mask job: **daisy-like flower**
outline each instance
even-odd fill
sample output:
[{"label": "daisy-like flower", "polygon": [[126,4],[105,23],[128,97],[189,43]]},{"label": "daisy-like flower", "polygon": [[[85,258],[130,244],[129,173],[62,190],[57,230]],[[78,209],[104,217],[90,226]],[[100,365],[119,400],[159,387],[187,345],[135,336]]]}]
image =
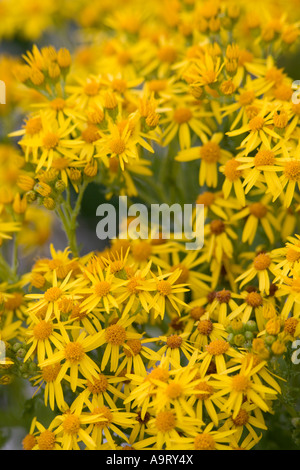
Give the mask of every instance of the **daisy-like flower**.
[{"label": "daisy-like flower", "polygon": [[[133,372],[141,376],[147,376],[147,369],[152,362],[157,363],[161,358],[160,354],[152,349],[144,345],[150,343],[156,340],[152,338],[150,339],[130,339],[124,343],[123,352],[120,356],[121,362],[116,373],[117,377],[121,372],[129,373]],[[148,367],[145,364],[147,360],[149,364]]]},{"label": "daisy-like flower", "polygon": [[234,319],[239,318],[243,323],[247,323],[248,320],[253,317],[253,312],[256,317],[260,316],[259,315],[256,309],[260,309],[266,303],[266,299],[264,295],[263,295],[255,289],[251,289],[250,291],[246,290],[242,292],[238,295],[243,301],[241,305],[239,305],[235,308],[227,315],[226,320],[227,322],[231,322]]},{"label": "daisy-like flower", "polygon": [[170,376],[170,366],[169,362],[165,356],[163,356],[160,362],[152,370],[148,372],[146,377],[135,374],[126,374],[126,378],[130,379],[132,388],[126,399],[124,401],[124,405],[130,404],[134,408],[138,407],[142,420],[144,418],[148,409],[152,407],[152,402],[157,386],[159,382],[167,383]]},{"label": "daisy-like flower", "polygon": [[216,259],[218,263],[221,263],[224,257],[224,255],[228,258],[232,258],[234,250],[234,242],[238,237],[238,236],[233,229],[234,223],[233,221],[224,220],[216,218],[212,220],[204,226],[204,253],[202,256],[205,261],[209,262],[213,259]]},{"label": "daisy-like flower", "polygon": [[278,143],[275,147],[271,148],[271,146],[267,147],[263,145],[257,150],[255,156],[241,156],[237,155],[236,160],[239,164],[238,170],[243,171],[243,185],[245,188],[245,194],[248,194],[253,187],[259,187],[262,185],[267,187],[267,191],[271,193],[274,201],[279,196],[282,191],[282,186],[277,172],[281,172],[280,159],[279,155],[282,155],[282,150]]},{"label": "daisy-like flower", "polygon": [[87,313],[91,312],[95,307],[100,306],[104,307],[105,311],[109,313],[111,308],[117,308],[119,307],[115,297],[114,293],[120,286],[125,284],[126,281],[117,278],[114,274],[110,272],[110,269],[103,269],[98,259],[93,265],[93,269],[91,270],[83,267],[83,274],[88,279],[83,286],[73,292],[80,296],[85,296],[85,299],[81,303],[81,310]]},{"label": "daisy-like flower", "polygon": [[176,161],[183,162],[188,162],[196,160],[200,160],[199,179],[199,185],[202,186],[206,185],[213,188],[217,187],[218,181],[218,168],[219,164],[225,164],[227,160],[232,159],[232,154],[228,151],[222,148],[220,144],[223,138],[223,133],[214,133],[210,139],[208,137],[202,138],[202,145],[182,150],[178,154],[175,158]]},{"label": "daisy-like flower", "polygon": [[222,325],[226,324],[226,321],[229,309],[232,310],[238,307],[238,305],[234,299],[238,296],[229,290],[223,289],[215,292],[214,298],[211,303],[207,310],[208,310],[209,315],[217,321]]},{"label": "daisy-like flower", "polygon": [[102,344],[104,331],[100,331],[94,335],[87,335],[83,330],[74,340],[70,339],[68,335],[64,334],[61,342],[56,341],[57,350],[49,357],[38,365],[43,368],[47,366],[54,365],[58,363],[62,363],[61,367],[56,380],[61,381],[69,369],[70,371],[70,382],[71,388],[74,392],[78,385],[78,376],[79,372],[86,378],[92,381],[100,372],[100,368],[92,358],[87,354],[97,348]]},{"label": "daisy-like flower", "polygon": [[149,310],[149,307],[152,301],[152,297],[148,290],[152,288],[153,283],[152,278],[149,278],[150,269],[152,262],[151,259],[145,268],[131,271],[129,268],[127,271],[127,275],[128,281],[125,285],[121,286],[118,291],[119,295],[117,299],[118,304],[122,307],[122,315],[126,316],[130,312],[134,312],[138,310],[140,305],[148,314]]},{"label": "daisy-like flower", "polygon": [[34,444],[31,448],[31,450],[37,450],[41,451],[52,450],[62,450],[61,446],[57,439],[57,432],[53,427],[51,422],[48,428],[47,428],[35,419],[34,419],[31,426],[31,434],[27,435],[22,445],[27,449],[29,438],[31,435],[34,440]]},{"label": "daisy-like flower", "polygon": [[236,358],[241,357],[241,353],[230,346],[230,345],[226,340],[222,338],[213,340],[205,346],[205,350],[199,356],[199,360],[201,361],[200,368],[200,372],[201,376],[204,376],[212,363],[215,365],[216,371],[219,375],[227,369],[226,360],[229,358]]},{"label": "daisy-like flower", "polygon": [[235,280],[236,283],[240,283],[240,289],[255,278],[258,280],[258,286],[260,292],[268,294],[270,290],[270,285],[271,283],[269,275],[271,274],[276,278],[276,265],[273,260],[274,256],[272,253],[260,252],[255,256],[251,266],[241,275]]},{"label": "daisy-like flower", "polygon": [[44,388],[44,401],[46,407],[49,404],[51,410],[54,410],[56,405],[60,410],[65,409],[66,403],[64,399],[63,389],[60,381],[56,380],[61,367],[60,363],[49,365],[50,366],[43,367],[39,373],[31,378],[32,383],[34,387],[37,387],[34,393],[33,397],[38,393],[41,388]]},{"label": "daisy-like flower", "polygon": [[192,437],[181,437],[177,444],[175,441],[172,446],[172,450],[180,449],[184,448],[186,450],[196,450],[200,451],[207,450],[230,450],[230,442],[231,436],[235,431],[231,430],[222,431],[218,430],[213,431],[214,423],[210,422],[201,432],[197,432],[192,435]]},{"label": "daisy-like flower", "polygon": [[180,310],[179,306],[186,306],[186,303],[179,298],[178,294],[189,291],[186,283],[178,284],[177,281],[181,273],[181,269],[177,268],[173,273],[162,274],[159,268],[159,275],[154,277],[156,285],[151,289],[156,292],[154,292],[152,303],[150,307],[152,309],[153,307],[154,316],[156,319],[159,315],[163,320],[166,310],[174,311],[180,316]]},{"label": "daisy-like flower", "polygon": [[183,252],[182,247],[179,243],[178,245],[178,249],[171,252],[169,258],[171,260],[167,261],[161,257],[161,258],[155,260],[156,265],[159,265],[166,272],[173,272],[178,269],[182,271],[177,281],[178,284],[187,283],[192,293],[196,293],[200,290],[207,290],[207,284],[211,282],[211,277],[206,274],[201,272],[199,267],[203,264],[203,259],[197,250],[188,252]]},{"label": "daisy-like flower", "polygon": [[70,137],[73,131],[76,127],[76,124],[72,124],[70,119],[66,119],[62,124],[54,120],[50,122],[44,114],[41,114],[42,130],[40,133],[33,136],[31,138],[21,139],[18,144],[23,148],[27,162],[30,160],[36,167],[36,172],[40,171],[43,168],[50,169],[55,158],[59,156],[69,158],[71,162],[77,161],[76,150],[79,141]]},{"label": "daisy-like flower", "polygon": [[55,435],[57,441],[63,450],[80,450],[80,444],[85,445],[87,450],[96,450],[97,445],[88,432],[91,430],[88,426],[92,423],[94,423],[101,419],[105,420],[103,413],[93,414],[83,411],[83,405],[82,400],[77,399],[71,404],[70,408],[66,409],[63,414],[58,414],[52,421],[49,427]]},{"label": "daisy-like flower", "polygon": [[195,322],[195,330],[190,333],[190,340],[195,346],[201,350],[212,341],[219,339],[225,339],[227,335],[223,324],[219,322],[212,321],[210,317],[209,312],[205,312],[198,321]]},{"label": "daisy-like flower", "polygon": [[96,158],[103,158],[104,163],[109,167],[109,158],[117,158],[121,168],[124,171],[125,165],[133,161],[139,161],[139,146],[141,146],[151,153],[154,152],[151,146],[143,139],[136,134],[129,122],[122,128],[116,125],[111,125],[109,129],[109,133],[102,138],[97,150]]},{"label": "daisy-like flower", "polygon": [[156,413],[160,411],[170,409],[175,411],[176,415],[179,419],[186,414],[195,419],[195,411],[193,407],[188,404],[188,399],[191,395],[196,393],[195,387],[200,380],[196,378],[197,370],[189,365],[187,366],[170,370],[169,378],[166,382],[162,381],[157,381],[157,386],[154,392],[153,399],[151,405],[155,408]]},{"label": "daisy-like flower", "polygon": [[195,433],[195,429],[202,423],[199,419],[193,418],[187,415],[184,415],[179,418],[174,410],[163,410],[158,412],[157,412],[155,416],[149,418],[147,422],[147,435],[150,436],[140,440],[134,444],[134,449],[137,450],[148,449],[171,450],[173,447],[173,442],[180,440],[182,435],[188,435]]},{"label": "daisy-like flower", "polygon": [[[203,122],[204,119],[209,117],[212,115],[204,109],[200,108],[198,103],[194,101],[189,102],[183,99],[179,99],[175,97],[173,102],[170,103],[170,111],[165,111],[164,115],[160,120],[160,126],[162,126],[162,142],[165,147],[171,143],[174,138],[178,136],[180,149],[191,149],[191,137],[194,133],[202,140],[207,140],[207,136],[211,136],[212,132],[209,126]],[[165,103],[166,108],[169,103]]]},{"label": "daisy-like flower", "polygon": [[236,417],[230,416],[225,413],[220,413],[219,416],[220,420],[225,420],[225,422],[221,429],[234,429],[237,431],[234,435],[236,442],[240,442],[244,433],[246,429],[254,442],[254,443],[258,443],[262,435],[263,434],[257,435],[256,428],[262,431],[267,429],[262,411],[258,408],[256,404],[250,404],[249,402],[245,402],[241,407]]},{"label": "daisy-like flower", "polygon": [[[157,351],[160,360],[164,354],[169,360],[173,368],[178,368],[182,363],[182,358],[185,357],[189,362],[195,349],[194,345],[192,343],[192,337],[190,341],[188,332],[184,332],[179,334],[171,334],[167,336],[161,336],[158,338],[151,338],[151,341],[158,342],[159,344],[163,344]],[[150,367],[156,363],[157,361],[156,355],[152,355],[152,357],[150,356],[151,362],[150,360],[149,367]]]},{"label": "daisy-like flower", "polygon": [[240,145],[241,148],[243,148],[242,154],[247,156],[250,152],[256,149],[259,145],[264,144],[269,148],[269,137],[276,141],[280,140],[281,136],[273,130],[273,112],[268,111],[264,105],[255,116],[250,119],[248,123],[240,128],[226,133],[230,137],[235,137],[247,133],[247,136],[243,140]]},{"label": "daisy-like flower", "polygon": [[225,200],[229,197],[233,188],[236,197],[239,203],[243,206],[245,205],[245,194],[242,181],[243,176],[243,172],[240,168],[240,164],[236,158],[232,158],[226,161],[224,166],[220,167],[220,172],[224,173],[225,179],[222,188],[224,194]]},{"label": "daisy-like flower", "polygon": [[[122,377],[118,377],[116,374],[112,376],[103,373],[99,373],[96,378],[95,376],[92,381],[85,379],[79,380],[78,387],[83,389],[83,391],[79,393],[82,395],[82,399],[85,403],[89,399],[93,403],[95,403],[99,406],[104,406],[106,405],[113,409],[114,409],[116,405],[116,401],[119,399],[124,400],[127,396],[117,388],[114,384],[118,384],[123,381]],[[68,377],[65,378],[68,380]]]},{"label": "daisy-like flower", "polygon": [[274,232],[280,231],[279,222],[273,213],[273,209],[270,203],[270,196],[267,195],[261,198],[259,201],[245,204],[246,207],[234,214],[232,218],[235,221],[239,220],[247,217],[243,230],[242,237],[242,242],[252,244],[260,225],[261,226],[270,243],[273,244],[275,239]]},{"label": "daisy-like flower", "polygon": [[282,167],[283,172],[280,177],[280,181],[284,192],[284,197],[283,202],[285,207],[289,208],[294,198],[294,194],[296,193],[296,188],[300,189],[300,159],[297,157],[290,157],[283,162]]},{"label": "daisy-like flower", "polygon": [[296,234],[297,235],[288,237],[284,247],[272,250],[273,254],[276,255],[276,270],[278,270],[278,275],[274,282],[279,281],[283,279],[288,276],[290,272],[300,272],[300,236]]},{"label": "daisy-like flower", "polygon": [[231,413],[233,418],[237,417],[240,410],[245,399],[249,402],[253,403],[264,412],[269,412],[268,397],[271,396],[277,395],[278,391],[264,385],[259,381],[255,380],[255,376],[260,369],[264,366],[263,362],[252,368],[252,361],[248,361],[250,363],[244,362],[238,374],[230,374],[230,373],[215,375],[214,387],[220,389],[216,396],[222,397],[226,394],[227,396],[223,406],[224,411]]},{"label": "daisy-like flower", "polygon": [[24,362],[32,356],[37,356],[38,362],[42,362],[46,359],[44,358],[52,355],[58,341],[60,342],[63,338],[61,331],[68,327],[65,325],[56,323],[52,319],[44,320],[39,318],[32,314],[31,317],[31,323],[26,331],[28,338],[27,344],[29,348],[24,359]]},{"label": "daisy-like flower", "polygon": [[216,397],[215,394],[216,390],[214,388],[210,383],[210,375],[206,375],[202,376],[200,374],[195,377],[197,378],[201,378],[201,381],[195,385],[195,389],[197,393],[192,395],[190,399],[190,404],[195,407],[196,413],[196,417],[202,421],[204,417],[207,413],[210,418],[215,425],[215,427],[219,425],[220,418],[217,409],[220,410],[223,405],[222,399]]},{"label": "daisy-like flower", "polygon": [[128,438],[124,432],[120,429],[125,429],[133,427],[137,414],[117,409],[116,407],[111,408],[95,401],[91,402],[88,399],[85,403],[89,411],[91,416],[98,416],[98,419],[89,424],[86,430],[98,447],[102,445],[104,438],[108,443],[111,450],[116,450],[116,444],[114,440],[115,436],[121,437],[124,441],[128,443]]},{"label": "daisy-like flower", "polygon": [[58,281],[55,269],[52,274],[52,286],[47,289],[44,293],[40,294],[27,294],[25,297],[34,301],[32,305],[29,305],[28,312],[29,315],[34,314],[39,317],[39,311],[46,310],[44,318],[46,322],[54,316],[58,321],[60,318],[60,311],[58,305],[59,301],[62,297],[76,299],[76,297],[74,294],[74,288],[77,287],[80,282],[82,282],[79,278],[69,282],[72,272],[70,271],[66,277],[60,282]]},{"label": "daisy-like flower", "polygon": [[117,321],[106,328],[102,332],[101,339],[98,346],[106,345],[102,357],[101,366],[101,370],[104,370],[108,363],[111,371],[115,372],[118,368],[120,356],[120,350],[122,346],[131,356],[132,350],[130,343],[136,347],[140,347],[136,343],[141,339],[142,335],[136,332],[131,326],[135,318],[128,315],[120,317]]}]

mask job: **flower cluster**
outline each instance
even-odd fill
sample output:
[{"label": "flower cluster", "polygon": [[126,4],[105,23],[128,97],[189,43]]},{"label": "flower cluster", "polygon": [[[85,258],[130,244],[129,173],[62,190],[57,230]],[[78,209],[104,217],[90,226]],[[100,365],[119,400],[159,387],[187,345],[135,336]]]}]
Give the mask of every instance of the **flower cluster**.
[{"label": "flower cluster", "polygon": [[[12,9],[10,1],[2,1],[0,10],[6,19],[0,27],[0,38],[20,36],[37,42],[19,58],[2,57],[0,65],[10,90],[3,113],[0,154],[0,341],[5,351],[0,350],[0,383],[9,387],[15,380],[27,381],[33,389],[32,400],[41,398],[51,418],[47,424],[35,415],[22,444],[25,450],[131,449],[190,450],[253,449],[268,428],[267,421],[282,393],[281,361],[289,362],[290,345],[300,336],[300,255],[299,214],[300,164],[299,153],[300,105],[293,101],[293,79],[277,64],[281,53],[294,55],[299,41],[299,3],[267,0],[258,15],[255,10],[256,1],[182,0],[112,2],[61,1],[59,9],[46,1],[36,9],[36,2],[22,1]],[[192,204],[195,208],[192,222],[196,221],[196,204],[205,206],[204,245],[200,250],[188,250],[181,240],[151,236],[144,240],[120,234],[100,250],[86,240],[83,255],[77,239],[79,215],[89,187],[96,187],[106,201],[114,201],[114,196],[127,195],[130,202]],[[42,30],[53,28],[57,19],[65,26],[76,17],[76,45],[72,47],[38,46]],[[59,219],[68,241],[64,249],[58,249],[50,237]],[[24,253],[37,253],[33,265],[23,270]],[[23,15],[33,20],[24,26]],[[9,264],[10,247],[13,261]]]}]

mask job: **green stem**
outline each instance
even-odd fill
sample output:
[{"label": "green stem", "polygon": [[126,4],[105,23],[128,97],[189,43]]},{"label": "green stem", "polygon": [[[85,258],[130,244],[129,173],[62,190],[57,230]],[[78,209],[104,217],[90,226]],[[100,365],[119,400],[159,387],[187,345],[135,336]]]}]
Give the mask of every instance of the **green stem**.
[{"label": "green stem", "polygon": [[82,200],[88,183],[89,182],[85,180],[81,186],[80,186],[76,201],[74,208],[71,205],[69,192],[67,195],[67,199],[62,199],[61,203],[61,207],[57,207],[56,210],[57,214],[61,221],[69,243],[69,247],[74,257],[78,257],[80,251],[78,246],[76,233],[77,223],[77,218],[79,214],[81,208]]}]

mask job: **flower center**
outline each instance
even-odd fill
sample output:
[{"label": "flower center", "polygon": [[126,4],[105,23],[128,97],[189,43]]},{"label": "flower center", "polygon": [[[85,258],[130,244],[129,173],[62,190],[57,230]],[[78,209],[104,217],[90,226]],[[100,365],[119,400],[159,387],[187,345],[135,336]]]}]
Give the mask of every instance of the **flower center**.
[{"label": "flower center", "polygon": [[55,434],[52,432],[48,430],[44,430],[37,438],[37,441],[39,449],[42,450],[51,450],[54,448],[55,442]]},{"label": "flower center", "polygon": [[246,303],[251,306],[255,308],[256,308],[262,305],[263,301],[262,296],[256,292],[251,292],[247,295],[246,299]]},{"label": "flower center", "polygon": [[59,110],[63,110],[65,106],[65,100],[61,98],[58,97],[51,101],[50,105],[52,109],[59,111]]},{"label": "flower center", "polygon": [[126,338],[126,331],[122,326],[115,324],[110,326],[106,329],[105,336],[106,342],[119,346],[123,344],[125,342]]},{"label": "flower center", "polygon": [[5,308],[8,310],[15,310],[22,305],[23,299],[23,294],[16,292],[14,294],[13,292],[13,297],[9,299],[5,302]]},{"label": "flower center", "polygon": [[80,421],[78,416],[72,414],[68,414],[65,418],[62,425],[64,430],[67,434],[75,434],[79,431],[80,427]]},{"label": "flower center", "polygon": [[109,294],[111,288],[111,284],[107,281],[100,281],[95,285],[94,290],[96,295],[101,298]]},{"label": "flower center", "polygon": [[192,308],[189,314],[191,318],[195,320],[196,321],[198,321],[205,312],[205,308],[204,308],[200,306],[195,306],[197,307]]},{"label": "flower center", "polygon": [[250,387],[250,383],[248,379],[248,378],[241,374],[237,374],[236,376],[232,377],[232,387],[234,391],[240,392],[244,392]]},{"label": "flower center", "polygon": [[214,220],[210,223],[210,227],[211,233],[216,235],[220,235],[225,232],[225,223],[221,220]]},{"label": "flower center", "polygon": [[42,122],[40,117],[36,117],[38,118],[34,118],[28,119],[28,120],[25,125],[25,128],[26,134],[30,135],[34,135],[41,131],[42,129]]},{"label": "flower center", "polygon": [[299,320],[293,317],[292,317],[285,320],[284,325],[284,331],[292,335],[292,337],[295,333],[297,325]]},{"label": "flower center", "polygon": [[198,204],[204,204],[202,205],[208,206],[212,205],[215,200],[215,194],[211,192],[207,191],[199,195],[196,202]]},{"label": "flower center", "polygon": [[156,428],[161,432],[167,432],[173,430],[176,424],[176,414],[171,411],[162,411],[157,414],[155,422]]},{"label": "flower center", "polygon": [[160,294],[164,296],[166,296],[170,295],[172,291],[172,287],[170,283],[171,282],[169,282],[165,280],[160,280],[157,285],[157,289]]},{"label": "flower center", "polygon": [[248,91],[246,91],[240,94],[239,99],[239,104],[242,106],[246,106],[251,104],[254,100],[255,99],[255,95],[254,91],[250,90]]},{"label": "flower center", "polygon": [[196,395],[196,398],[200,400],[205,400],[209,398],[213,395],[214,391],[213,387],[206,382],[201,382],[195,386],[195,389],[198,391],[203,392]]},{"label": "flower center", "polygon": [[142,241],[142,242],[135,244],[132,248],[132,255],[136,261],[146,261],[149,257],[152,251],[152,247],[149,243],[145,242]]},{"label": "flower center", "polygon": [[256,218],[260,219],[266,216],[266,215],[268,211],[267,207],[263,204],[259,202],[258,202],[251,204],[249,207],[250,214],[254,215]]},{"label": "flower center", "polygon": [[115,138],[117,139],[113,139],[110,143],[110,149],[113,154],[117,154],[118,155],[122,154],[125,150],[126,149],[126,145],[124,141],[120,138]]},{"label": "flower center", "polygon": [[105,406],[99,406],[101,407],[96,407],[93,412],[93,415],[102,414],[103,416],[103,418],[99,418],[99,421],[98,421],[94,424],[99,427],[104,428],[108,426],[113,420],[113,416],[109,408]]},{"label": "flower center", "polygon": [[42,376],[45,382],[49,383],[55,381],[61,368],[61,366],[58,362],[58,364],[51,365],[43,367],[42,370]]},{"label": "flower center", "polygon": [[159,51],[158,50],[158,55],[159,59],[163,62],[172,63],[176,60],[177,56],[177,54],[176,50],[173,46],[169,45],[164,45],[166,46],[161,47]]},{"label": "flower center", "polygon": [[156,368],[155,368],[150,372],[148,376],[148,380],[154,379],[155,380],[159,380],[166,383],[169,377],[169,372],[166,370],[159,367]]},{"label": "flower center", "polygon": [[300,258],[300,251],[297,251],[291,248],[290,247],[287,251],[286,256],[287,261],[292,262],[298,261]]},{"label": "flower center", "polygon": [[273,120],[275,127],[282,129],[286,127],[288,123],[289,120],[288,115],[286,112],[287,111],[276,111],[273,116]]},{"label": "flower center", "polygon": [[173,272],[177,269],[179,268],[181,271],[180,275],[177,280],[176,283],[180,284],[181,283],[186,283],[189,277],[189,269],[184,265],[180,263],[181,264],[176,265],[171,268],[171,272]]},{"label": "flower center", "polygon": [[44,295],[44,299],[49,302],[54,302],[58,300],[62,294],[62,290],[60,288],[56,287],[52,287],[47,290]]},{"label": "flower center", "polygon": [[212,355],[220,355],[226,353],[229,348],[229,345],[225,340],[217,339],[215,340],[214,340],[208,345],[206,347],[207,352]]},{"label": "flower center", "polygon": [[220,303],[226,303],[226,304],[230,301],[231,297],[231,292],[228,290],[223,289],[223,290],[216,292],[216,298],[219,302]]},{"label": "flower center", "polygon": [[237,169],[240,165],[240,163],[233,158],[227,161],[224,168],[224,174],[229,181],[234,181],[240,178],[242,171]]},{"label": "flower center", "polygon": [[290,161],[285,164],[285,168],[284,172],[286,177],[290,180],[295,181],[299,181],[300,179],[300,161]]},{"label": "flower center", "polygon": [[183,340],[181,336],[174,334],[167,338],[167,342],[166,343],[169,348],[174,349],[180,348],[181,345]]},{"label": "flower center", "polygon": [[198,330],[200,334],[208,336],[209,335],[210,335],[213,330],[213,323],[209,320],[203,320],[199,322],[197,326],[197,330]]},{"label": "flower center", "polygon": [[242,408],[240,410],[235,418],[232,417],[232,422],[233,420],[234,425],[239,426],[243,426],[247,424],[249,420],[249,415],[246,410]]},{"label": "flower center", "polygon": [[188,122],[192,117],[192,112],[187,108],[179,108],[174,111],[174,113],[173,118],[176,123],[180,124]]},{"label": "flower center", "polygon": [[200,156],[205,162],[210,163],[214,163],[218,161],[221,155],[221,151],[220,147],[217,143],[213,142],[206,142],[200,149]]},{"label": "flower center", "polygon": [[271,165],[273,165],[275,160],[274,154],[272,151],[268,150],[259,150],[254,158],[254,163],[255,167]]},{"label": "flower center", "polygon": [[172,383],[168,385],[166,389],[166,395],[171,399],[176,399],[180,397],[182,393],[183,389],[181,384],[177,383]]},{"label": "flower center", "polygon": [[57,146],[59,142],[59,138],[57,134],[50,132],[43,137],[43,146],[48,149],[52,149],[56,147]]},{"label": "flower center", "polygon": [[81,136],[84,141],[88,143],[92,143],[100,139],[99,128],[98,130],[97,126],[90,124],[87,128],[82,131]]},{"label": "flower center", "polygon": [[201,433],[203,434],[199,434],[195,437],[194,444],[195,450],[214,450],[215,448],[215,441],[213,437],[210,434],[206,433]]},{"label": "flower center", "polygon": [[251,119],[250,120],[249,124],[250,130],[255,131],[261,130],[263,127],[265,122],[263,118],[260,116],[256,116]]},{"label": "flower center", "polygon": [[87,383],[87,387],[90,392],[94,394],[98,394],[102,393],[106,391],[108,386],[108,381],[104,374],[98,374],[100,375],[96,378],[93,378],[93,382],[92,382],[88,380]]},{"label": "flower center", "polygon": [[64,353],[65,354],[65,358],[71,362],[72,363],[77,363],[81,361],[85,355],[83,347],[79,342],[71,342],[66,345]]},{"label": "flower center", "polygon": [[142,349],[142,345],[140,340],[136,339],[130,339],[132,340],[128,340],[126,344],[130,347],[130,349],[124,348],[124,352],[127,357],[130,357],[138,355]]},{"label": "flower center", "polygon": [[100,86],[99,83],[98,83],[94,81],[90,81],[92,82],[88,82],[84,87],[84,93],[89,96],[94,96],[98,94]]},{"label": "flower center", "polygon": [[254,268],[259,271],[265,270],[266,269],[270,266],[271,262],[270,256],[264,253],[261,253],[257,255],[254,260]]},{"label": "flower center", "polygon": [[44,320],[41,321],[41,322],[35,325],[33,329],[33,333],[34,337],[38,340],[44,340],[50,336],[53,328],[51,323],[49,323]]}]

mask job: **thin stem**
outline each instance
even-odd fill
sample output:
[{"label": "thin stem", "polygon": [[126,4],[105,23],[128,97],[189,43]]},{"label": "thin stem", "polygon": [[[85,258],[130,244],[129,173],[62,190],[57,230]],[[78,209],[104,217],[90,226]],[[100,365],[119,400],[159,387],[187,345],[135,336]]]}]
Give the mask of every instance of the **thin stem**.
[{"label": "thin stem", "polygon": [[79,214],[81,208],[82,200],[88,183],[89,182],[85,180],[79,189],[79,190],[74,208],[72,208],[70,200],[70,194],[68,190],[67,195],[67,199],[62,199],[60,208],[59,205],[56,209],[57,214],[61,221],[69,243],[69,247],[74,257],[79,257],[79,249],[77,241],[76,231],[77,225],[77,218]]}]

